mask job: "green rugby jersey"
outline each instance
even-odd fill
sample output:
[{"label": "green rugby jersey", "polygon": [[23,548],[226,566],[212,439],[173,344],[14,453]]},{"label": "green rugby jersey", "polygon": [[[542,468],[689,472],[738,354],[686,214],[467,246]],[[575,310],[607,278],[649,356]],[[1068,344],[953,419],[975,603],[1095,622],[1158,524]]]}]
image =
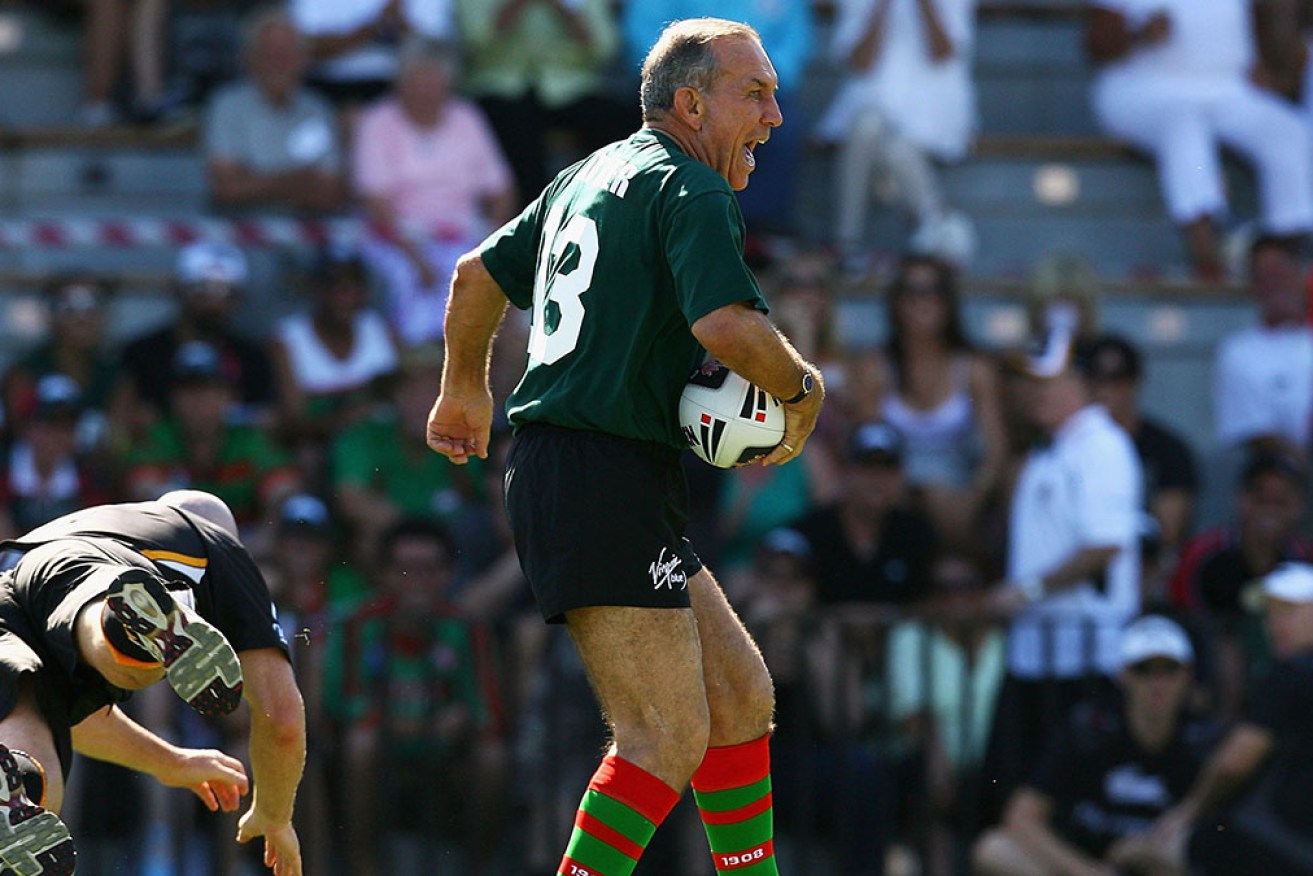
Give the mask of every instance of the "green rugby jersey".
[{"label": "green rugby jersey", "polygon": [[686,380],[705,354],[689,327],[701,317],[725,305],[744,301],[764,311],[768,308],[743,257],[745,229],[738,204],[726,181],[708,166],[686,155],[670,136],[644,128],[625,140],[609,145],[560,173],[535,202],[485,241],[480,251],[486,267],[516,307],[533,310],[526,371],[508,401],[509,419],[516,428],[536,421],[686,447],[678,422],[678,401]]}]

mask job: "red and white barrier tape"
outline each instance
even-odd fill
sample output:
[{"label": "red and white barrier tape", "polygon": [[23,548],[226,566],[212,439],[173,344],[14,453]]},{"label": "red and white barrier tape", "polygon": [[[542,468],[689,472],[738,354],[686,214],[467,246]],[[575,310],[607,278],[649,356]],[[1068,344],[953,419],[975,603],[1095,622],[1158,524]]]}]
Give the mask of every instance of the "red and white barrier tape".
[{"label": "red and white barrier tape", "polygon": [[60,217],[0,220],[0,248],[59,249],[92,246],[135,248],[184,245],[199,240],[225,241],[242,247],[317,247],[332,243],[345,243],[360,239],[364,224],[353,218],[314,221],[283,217],[236,219],[206,217],[182,218],[125,217],[115,218]]}]

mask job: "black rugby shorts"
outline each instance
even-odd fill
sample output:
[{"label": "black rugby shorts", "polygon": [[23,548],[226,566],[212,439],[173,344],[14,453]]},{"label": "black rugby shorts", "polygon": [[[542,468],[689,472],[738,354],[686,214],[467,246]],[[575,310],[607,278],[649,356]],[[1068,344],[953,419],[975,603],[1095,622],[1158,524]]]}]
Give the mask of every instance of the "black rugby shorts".
[{"label": "black rugby shorts", "polygon": [[542,424],[529,424],[518,430],[509,453],[505,482],[505,498],[519,560],[544,618],[551,623],[563,622],[566,610],[595,606],[626,606],[660,608],[689,608],[688,582],[703,566],[685,536],[688,496],[678,451],[661,445],[595,432],[568,429]]}]

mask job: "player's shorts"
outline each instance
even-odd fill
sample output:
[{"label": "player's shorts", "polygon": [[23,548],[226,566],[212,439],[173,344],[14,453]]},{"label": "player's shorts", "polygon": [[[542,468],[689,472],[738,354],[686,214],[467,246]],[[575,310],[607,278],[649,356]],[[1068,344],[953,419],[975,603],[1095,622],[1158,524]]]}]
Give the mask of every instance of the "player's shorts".
[{"label": "player's shorts", "polygon": [[55,542],[28,551],[15,566],[12,553],[2,565],[13,567],[0,572],[0,719],[8,716],[16,706],[25,683],[35,692],[37,706],[54,739],[63,771],[67,775],[72,756],[71,727],[100,707],[124,700],[128,694],[113,687],[78,660],[74,626],[79,610],[90,601],[102,597],[110,576],[104,570],[87,576],[85,567],[71,565],[67,543]]},{"label": "player's shorts", "polygon": [[543,424],[528,424],[517,431],[508,458],[505,485],[506,503],[520,562],[545,620],[558,623],[570,609],[595,606],[628,606],[654,608],[689,608],[688,580],[703,567],[684,534],[688,513],[687,489],[678,451],[658,444],[588,431],[567,429]]}]

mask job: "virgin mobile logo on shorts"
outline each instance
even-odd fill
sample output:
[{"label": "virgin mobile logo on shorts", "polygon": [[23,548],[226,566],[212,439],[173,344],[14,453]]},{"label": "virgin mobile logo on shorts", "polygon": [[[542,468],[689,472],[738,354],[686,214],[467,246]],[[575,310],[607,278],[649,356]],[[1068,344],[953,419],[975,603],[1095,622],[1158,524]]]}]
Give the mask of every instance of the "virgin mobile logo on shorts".
[{"label": "virgin mobile logo on shorts", "polygon": [[667,548],[662,548],[661,552],[656,560],[649,565],[649,572],[655,589],[666,587],[672,590],[678,585],[679,589],[686,589],[687,583],[687,575],[678,569],[682,561],[678,556],[672,555],[667,559]]}]

